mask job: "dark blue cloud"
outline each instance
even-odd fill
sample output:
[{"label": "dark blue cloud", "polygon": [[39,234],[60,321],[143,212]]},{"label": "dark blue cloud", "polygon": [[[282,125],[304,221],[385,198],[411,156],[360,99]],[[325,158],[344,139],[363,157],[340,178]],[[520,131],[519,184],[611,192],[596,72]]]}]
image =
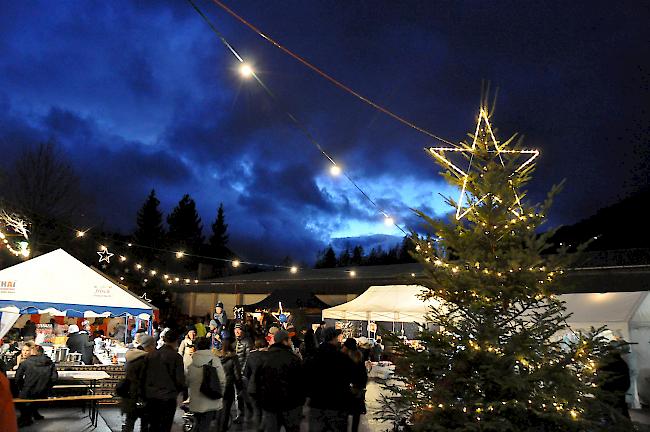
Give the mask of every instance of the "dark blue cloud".
[{"label": "dark blue cloud", "polygon": [[[54,7],[48,2],[16,2],[5,5],[0,22],[0,147],[6,164],[26,145],[54,138],[68,153],[88,189],[94,193],[98,217],[114,228],[131,230],[136,211],[149,189],[156,187],[166,211],[186,192],[195,197],[206,227],[220,202],[224,201],[234,247],[247,257],[272,260],[288,254],[309,262],[317,249],[337,238],[400,234],[382,223],[382,215],[343,179],[327,176],[328,162],[287,118],[282,108],[292,111],[381,208],[409,229],[419,226],[409,207],[443,216],[446,209],[440,196],[454,192],[437,175],[440,169],[421,151],[432,139],[389,118],[328,83],[253,34],[207,0],[197,2],[273,90],[282,106],[274,102],[253,82],[239,79],[235,61],[186,1],[65,2]],[[642,3],[618,5],[597,1],[589,5],[506,2],[304,2],[293,0],[281,4],[256,0],[231,4],[240,13],[297,52],[356,89],[433,132],[457,142],[473,129],[482,78],[501,88],[495,121],[502,139],[517,131],[526,134],[526,146],[542,149],[537,177],[530,187],[530,199],[540,200],[551,184],[569,179],[551,221],[572,222],[647,183],[648,83],[649,9]]]}]

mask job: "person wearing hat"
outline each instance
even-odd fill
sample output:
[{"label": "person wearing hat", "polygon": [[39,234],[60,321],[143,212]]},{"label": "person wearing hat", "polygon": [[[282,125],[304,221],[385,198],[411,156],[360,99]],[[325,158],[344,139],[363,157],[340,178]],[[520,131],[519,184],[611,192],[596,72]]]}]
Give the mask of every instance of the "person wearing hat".
[{"label": "person wearing hat", "polygon": [[261,365],[258,367],[256,379],[257,385],[257,401],[263,412],[263,431],[268,432],[279,432],[282,426],[289,432],[299,432],[305,398],[304,380],[302,370],[301,360],[293,351],[290,337],[288,332],[284,330],[278,330],[274,335],[274,343],[263,356]]},{"label": "person wearing hat", "polygon": [[215,306],[215,312],[213,316],[214,320],[216,320],[220,325],[222,327],[226,326],[227,322],[227,315],[224,309],[224,305],[220,300]]},{"label": "person wearing hat", "polygon": [[[243,376],[243,372],[246,365],[251,348],[251,343],[244,333],[244,326],[240,323],[236,323],[234,329],[235,340],[234,345],[235,352],[238,358],[240,369],[240,375]],[[241,385],[237,390],[237,394],[238,410],[240,414],[245,412],[247,417],[251,417],[253,413],[253,407],[250,398],[247,393],[245,386]]]},{"label": "person wearing hat", "polygon": [[89,335],[87,331],[81,331],[77,325],[73,324],[69,326],[68,331],[69,335],[66,343],[70,353],[78,353],[82,354],[82,360],[84,364],[89,365],[93,364],[93,349],[94,343],[89,339]]},{"label": "person wearing hat", "polygon": [[309,399],[310,412],[309,421],[309,432],[346,431],[348,422],[348,408],[352,396],[351,389],[355,366],[350,357],[340,351],[339,337],[341,336],[341,331],[327,326],[322,332],[323,342],[319,347],[314,356],[308,359],[305,363],[306,394]]},{"label": "person wearing hat", "polygon": [[212,349],[219,351],[222,349],[221,327],[217,321],[213,319],[209,324],[209,330],[206,335],[206,337],[210,338],[211,342]]},{"label": "person wearing hat", "polygon": [[176,411],[178,394],[186,388],[183,361],[182,357],[177,353],[177,342],[180,335],[172,329],[163,335],[164,346],[148,354],[144,377],[144,392],[146,408],[146,415],[150,430],[158,432],[170,432],[173,422],[174,415]]},{"label": "person wearing hat", "polygon": [[122,427],[122,432],[133,432],[136,420],[141,418],[141,431],[147,431],[144,407],[142,403],[143,399],[142,389],[143,385],[144,368],[146,367],[146,355],[155,351],[156,345],[154,337],[141,333],[136,336],[134,343],[134,348],[129,349],[125,355],[126,360],[125,369],[125,378],[122,385],[125,396],[122,396],[121,405],[122,411],[125,415],[125,419]]}]

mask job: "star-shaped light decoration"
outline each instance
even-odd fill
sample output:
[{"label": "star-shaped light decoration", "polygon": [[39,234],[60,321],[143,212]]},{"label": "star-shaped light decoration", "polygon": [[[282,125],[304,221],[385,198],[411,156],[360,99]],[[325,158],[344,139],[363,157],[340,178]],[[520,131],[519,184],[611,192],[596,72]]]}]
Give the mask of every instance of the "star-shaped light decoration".
[{"label": "star-shaped light decoration", "polygon": [[280,322],[282,326],[286,329],[288,325],[288,320],[291,312],[287,312],[283,311],[282,304],[283,303],[279,302],[279,307],[277,312],[272,312],[272,315]]},{"label": "star-shaped light decoration", "polygon": [[[503,156],[519,157],[522,156],[526,157],[525,161],[516,168],[510,175],[511,177],[522,171],[525,167],[532,163],[534,159],[539,156],[539,151],[535,149],[531,150],[511,150],[505,148],[511,143],[512,139],[500,145],[493,132],[489,119],[488,111],[482,107],[478,119],[476,129],[471,147],[463,144],[453,147],[431,147],[426,150],[436,159],[440,161],[444,164],[462,180],[462,185],[460,195],[457,203],[456,216],[457,221],[461,219],[476,206],[485,200],[488,195],[486,194],[480,197],[471,197],[467,191],[467,187],[475,153],[477,148],[477,142],[481,128],[481,124],[485,122],[485,129],[491,142],[488,145],[488,152],[493,154],[497,157],[502,166],[505,167]],[[446,152],[465,153],[469,153],[467,170],[463,170],[450,160],[445,154]],[[521,216],[523,212],[518,194],[513,185],[512,190],[515,205],[509,210],[517,216]],[[464,206],[465,199],[468,205]],[[493,147],[492,151],[489,147]]]},{"label": "star-shaped light decoration", "polygon": [[102,247],[100,251],[96,251],[99,256],[99,263],[104,262],[111,264],[110,263],[110,258],[115,255],[114,254],[109,252],[107,248],[106,247]]}]

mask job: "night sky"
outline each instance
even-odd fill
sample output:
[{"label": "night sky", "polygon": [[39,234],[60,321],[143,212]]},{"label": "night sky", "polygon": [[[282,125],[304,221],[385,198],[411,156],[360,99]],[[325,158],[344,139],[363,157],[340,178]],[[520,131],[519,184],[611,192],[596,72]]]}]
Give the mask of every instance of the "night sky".
[{"label": "night sky", "polygon": [[[136,213],[150,189],[155,188],[166,212],[187,192],[197,201],[206,231],[223,201],[233,249],[246,258],[276,262],[286,255],[309,262],[318,250],[338,238],[402,234],[384,225],[382,217],[341,177],[330,177],[327,162],[253,81],[241,79],[236,70],[237,63],[186,1],[35,1],[3,2],[0,18],[0,162],[8,165],[25,146],[50,139],[56,140],[69,156],[92,197],[87,206],[95,209],[94,221],[125,233],[133,229]],[[539,201],[551,185],[567,178],[567,184],[550,218],[554,224],[575,222],[647,185],[650,155],[649,142],[650,3],[642,1],[602,2],[440,1],[229,1],[228,5],[276,39],[348,85],[434,133],[456,142],[474,129],[483,78],[500,88],[494,122],[502,139],[517,131],[526,135],[525,146],[542,150],[535,181],[530,186],[530,199]],[[260,38],[207,0],[196,1],[288,109],[304,122],[323,145],[358,183],[403,225],[418,227],[409,207],[441,215],[448,210],[439,195],[454,192],[438,175],[439,169],[421,148],[435,142],[368,106],[322,79]]]}]

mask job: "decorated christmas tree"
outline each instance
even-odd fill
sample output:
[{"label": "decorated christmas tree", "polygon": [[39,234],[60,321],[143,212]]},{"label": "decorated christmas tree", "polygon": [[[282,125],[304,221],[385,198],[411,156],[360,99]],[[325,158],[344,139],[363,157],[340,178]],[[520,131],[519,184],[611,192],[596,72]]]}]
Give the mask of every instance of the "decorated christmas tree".
[{"label": "decorated christmas tree", "polygon": [[459,186],[460,196],[446,199],[453,210],[451,221],[440,221],[418,212],[429,234],[413,234],[417,258],[425,267],[427,278],[422,299],[431,305],[430,324],[418,334],[419,343],[413,347],[396,339],[396,381],[387,388],[382,415],[385,420],[405,419],[406,428],[421,431],[570,431],[631,430],[631,423],[613,409],[609,400],[599,392],[599,369],[608,346],[600,335],[602,329],[583,334],[568,328],[564,306],[557,295],[561,293],[566,269],[572,258],[565,245],[557,250],[548,242],[554,231],[540,232],[553,197],[560,189],[556,186],[542,205],[527,205],[524,188],[531,177],[538,151],[522,149],[522,140],[515,137],[501,143],[491,125],[491,112],[483,100],[475,129],[468,140],[456,146],[427,148],[427,152],[444,170],[442,174],[450,183]]}]

